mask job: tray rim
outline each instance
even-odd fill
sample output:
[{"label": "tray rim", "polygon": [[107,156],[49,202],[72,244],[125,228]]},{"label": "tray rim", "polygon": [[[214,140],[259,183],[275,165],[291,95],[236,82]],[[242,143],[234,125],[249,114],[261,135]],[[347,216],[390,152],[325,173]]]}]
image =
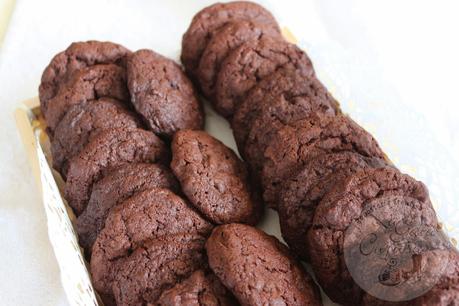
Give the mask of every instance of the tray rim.
[{"label": "tray rim", "polygon": [[[78,239],[74,227],[75,216],[61,195],[59,186],[62,181],[59,174],[53,169],[42,145],[48,138],[45,129],[45,122],[41,117],[40,105],[38,97],[33,97],[21,102],[14,112],[15,119],[17,128],[24,146],[33,175],[39,190],[41,199],[46,212],[48,234],[59,268],[61,281],[68,301],[71,305],[88,305],[103,306],[103,303],[93,287],[88,269],[89,265],[85,259],[82,251],[78,244]],[[76,269],[79,277],[72,277]]]}]

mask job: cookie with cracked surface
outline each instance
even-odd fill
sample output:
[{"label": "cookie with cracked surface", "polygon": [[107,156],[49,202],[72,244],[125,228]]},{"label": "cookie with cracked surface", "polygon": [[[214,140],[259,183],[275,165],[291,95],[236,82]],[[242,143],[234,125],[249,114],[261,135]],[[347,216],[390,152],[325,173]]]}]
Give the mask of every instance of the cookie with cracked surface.
[{"label": "cookie with cracked surface", "polygon": [[382,151],[377,142],[372,136],[350,118],[343,115],[331,116],[318,113],[314,113],[306,119],[302,119],[285,125],[273,133],[271,138],[263,154],[263,165],[261,177],[263,189],[263,199],[272,207],[277,207],[277,202],[281,184],[285,179],[293,174],[295,170],[307,163],[309,159],[320,154],[333,153],[345,151],[357,153],[363,156],[385,159],[385,155]]},{"label": "cookie with cracked surface", "polygon": [[104,176],[111,169],[126,163],[148,162],[155,163],[167,163],[170,157],[168,149],[165,145],[154,133],[140,129],[134,129],[128,130],[119,128],[102,131],[91,140],[78,155],[72,158],[69,163],[69,167],[65,189],[65,197],[77,216],[81,214],[86,207],[90,196],[93,184]]},{"label": "cookie with cracked surface", "polygon": [[160,296],[163,291],[173,286],[178,282],[188,277],[195,271],[207,267],[206,258],[204,247],[205,241],[203,237],[196,235],[184,233],[181,234],[164,236],[157,239],[146,242],[143,246],[138,248],[128,257],[122,263],[116,276],[112,287],[117,305],[121,306],[142,305],[155,302]]},{"label": "cookie with cracked surface", "polygon": [[261,215],[261,206],[254,191],[249,184],[249,175],[245,165],[230,148],[226,147],[223,143],[203,131],[182,130],[175,134],[172,143],[172,156],[171,168],[178,179],[184,193],[196,209],[214,223],[219,224],[238,222],[245,223],[256,223]]},{"label": "cookie with cracked surface", "polygon": [[173,287],[164,291],[158,300],[153,304],[148,304],[151,306],[222,306],[238,305],[236,300],[213,273],[202,270],[197,270],[188,278],[177,284]]},{"label": "cookie with cracked surface", "polygon": [[383,301],[374,297],[369,294],[365,294],[361,304],[364,306],[428,306],[432,305],[445,306],[459,306],[459,254],[457,250],[450,250],[447,259],[447,269],[445,269],[434,287],[424,294],[411,300],[402,302],[395,302]]},{"label": "cookie with cracked surface", "polygon": [[245,160],[249,162],[256,173],[261,171],[264,150],[275,131],[292,122],[309,117],[312,113],[317,112],[330,115],[341,113],[338,104],[323,85],[315,78],[306,77],[301,70],[280,69],[271,76],[266,78],[260,82],[255,87],[239,106],[232,121],[232,127],[238,148]]},{"label": "cookie with cracked surface", "polygon": [[128,86],[131,96],[131,101],[135,108],[143,117],[152,131],[163,136],[170,137],[178,130],[183,129],[202,129],[204,125],[204,116],[202,107],[191,82],[186,76],[178,64],[171,60],[150,50],[139,50],[129,56],[127,63],[127,74]]},{"label": "cookie with cracked surface", "polygon": [[76,71],[68,82],[59,88],[59,92],[51,99],[48,102],[46,111],[44,114],[49,131],[53,133],[57,125],[62,119],[71,106],[82,103],[89,103],[104,97],[111,98],[124,102],[129,100],[129,95],[126,84],[126,76],[125,69],[113,64],[95,65]]},{"label": "cookie with cracked surface", "polygon": [[197,71],[198,78],[201,89],[205,96],[213,102],[217,110],[226,117],[231,115],[231,110],[223,107],[214,101],[215,85],[221,64],[228,55],[236,48],[245,42],[250,41],[257,41],[265,37],[274,37],[279,40],[283,39],[277,29],[273,29],[270,25],[260,24],[247,20],[230,22],[220,28],[210,40],[202,54]]},{"label": "cookie with cracked surface", "polygon": [[234,295],[242,305],[322,305],[319,291],[312,279],[303,269],[300,263],[296,261],[289,255],[287,247],[279,242],[275,237],[268,235],[256,228],[240,224],[230,224],[216,227],[207,241],[206,248],[210,267],[222,282]]},{"label": "cookie with cracked surface", "polygon": [[386,162],[377,158],[368,158],[352,152],[337,153],[320,155],[312,159],[299,171],[294,175],[286,179],[282,184],[281,192],[279,198],[278,211],[282,235],[294,254],[298,255],[302,260],[309,261],[307,241],[307,233],[312,223],[316,207],[318,206],[323,197],[331,191],[335,185],[353,174],[366,168],[376,168],[388,166]]},{"label": "cookie with cracked surface", "polygon": [[111,128],[119,128],[134,129],[142,126],[142,125],[136,114],[126,109],[125,104],[113,99],[107,98],[102,98],[88,103],[84,103],[73,105],[67,112],[57,126],[54,132],[53,138],[51,140],[51,150],[53,163],[53,167],[61,173],[65,179],[68,168],[68,161],[79,153],[91,138],[101,131]]},{"label": "cookie with cracked surface", "polygon": [[[136,249],[141,247],[148,240],[155,240],[161,237],[168,237],[183,233],[197,235],[205,237],[211,232],[212,225],[206,221],[181,198],[169,190],[157,188],[150,188],[134,195],[111,210],[105,222],[105,226],[98,236],[94,244],[90,264],[91,272],[95,288],[105,296],[111,296],[112,292],[112,285],[125,259]],[[151,261],[160,261],[160,259],[153,257]]]},{"label": "cookie with cracked surface", "polygon": [[[355,236],[349,231],[356,223],[359,218],[374,215],[370,212],[375,210],[378,214],[377,219],[384,224],[397,224],[400,218],[416,221],[428,227],[437,228],[438,222],[430,201],[427,189],[424,184],[404,174],[393,168],[376,168],[378,169],[367,168],[353,175],[339,184],[325,196],[317,207],[312,226],[308,233],[309,252],[312,266],[320,285],[333,301],[341,304],[350,305],[359,304],[364,292],[354,280],[348,267],[349,262],[345,261],[345,251],[344,244],[351,245],[358,245],[357,240],[367,238],[369,233]],[[410,200],[402,201],[395,201],[390,197],[401,196]],[[375,270],[367,266],[366,272]],[[386,198],[392,201],[385,204]],[[371,209],[369,213],[364,213],[367,209]],[[365,265],[361,264],[359,269]],[[354,266],[351,270],[357,269]],[[385,211],[385,207],[390,209]],[[380,205],[379,209],[376,205]]]},{"label": "cookie with cracked surface", "polygon": [[50,99],[54,98],[59,91],[60,87],[68,81],[75,72],[87,67],[100,64],[113,64],[125,68],[126,55],[130,54],[130,51],[121,45],[110,42],[92,41],[85,42],[74,42],[65,50],[54,56],[49,64],[44,71],[41,78],[41,83],[39,87],[39,95],[41,111],[46,116],[48,109],[48,103]]},{"label": "cookie with cracked surface", "polygon": [[269,25],[274,29],[280,32],[279,26],[271,13],[261,6],[255,3],[246,1],[236,1],[227,3],[217,3],[203,9],[194,16],[189,27],[182,37],[182,46],[181,61],[185,68],[188,75],[194,79],[196,79],[198,65],[205,48],[218,29],[229,22],[244,20],[249,20],[257,23]]},{"label": "cookie with cracked surface", "polygon": [[110,210],[118,204],[129,198],[135,194],[151,188],[165,188],[177,193],[179,190],[179,184],[171,172],[168,168],[160,164],[138,163],[133,163],[120,166],[107,173],[106,176],[94,184],[87,207],[77,219],[76,224],[76,230],[78,234],[80,244],[85,250],[86,255],[90,257],[92,246],[98,235],[105,225],[105,221]]},{"label": "cookie with cracked surface", "polygon": [[314,77],[314,71],[312,63],[306,53],[293,44],[286,41],[265,36],[258,40],[253,40],[245,42],[240,46],[232,51],[221,64],[221,68],[218,74],[215,86],[215,103],[221,108],[226,110],[229,114],[233,115],[240,103],[245,97],[248,92],[259,82],[282,68],[301,71],[304,76],[310,77]]}]

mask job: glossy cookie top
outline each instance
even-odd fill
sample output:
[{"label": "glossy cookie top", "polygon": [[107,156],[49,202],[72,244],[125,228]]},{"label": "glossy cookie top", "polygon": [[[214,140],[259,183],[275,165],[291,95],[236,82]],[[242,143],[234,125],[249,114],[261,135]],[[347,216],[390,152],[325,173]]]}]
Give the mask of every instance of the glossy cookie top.
[{"label": "glossy cookie top", "polygon": [[222,26],[229,22],[243,20],[248,20],[259,23],[263,23],[269,25],[280,32],[279,27],[271,13],[261,6],[255,3],[247,1],[235,1],[227,3],[217,3],[203,9],[194,16],[188,29],[183,36],[182,41],[182,49],[181,60],[188,74],[194,79],[196,78],[198,65],[202,54],[208,43],[218,29]]},{"label": "glossy cookie top", "polygon": [[128,57],[127,66],[127,78],[129,91],[131,95],[131,101],[138,113],[142,115],[151,130],[157,134],[170,138],[177,131],[183,129],[202,129],[204,126],[204,116],[202,106],[198,98],[191,82],[185,75],[181,68],[175,62],[156,53],[154,51],[145,49],[137,51]]},{"label": "glossy cookie top", "polygon": [[93,184],[104,176],[107,172],[116,167],[126,163],[149,162],[167,163],[169,159],[169,150],[165,145],[156,135],[151,132],[140,129],[110,129],[101,132],[92,139],[77,156],[71,159],[69,163],[69,167],[65,189],[65,197],[69,204],[74,210],[77,215],[81,214],[85,208],[89,200]]},{"label": "glossy cookie top", "polygon": [[258,220],[261,213],[260,204],[250,183],[246,166],[231,149],[205,132],[201,131],[182,130],[175,134],[172,144],[172,157],[171,168],[180,182],[183,191],[193,205],[207,218],[217,224],[240,222],[253,224]]},{"label": "glossy cookie top", "polygon": [[78,218],[76,224],[76,228],[79,238],[79,243],[84,248],[87,255],[90,256],[93,243],[105,224],[106,219],[111,209],[137,193],[152,188],[166,188],[178,194],[179,188],[179,184],[169,169],[165,166],[160,164],[142,163],[128,163],[115,168],[106,174],[104,178],[95,183],[92,190],[90,199],[86,208]]},{"label": "glossy cookie top", "polygon": [[61,86],[67,82],[75,72],[84,68],[100,64],[114,64],[124,68],[126,64],[126,55],[130,54],[130,51],[121,45],[110,42],[92,41],[78,42],[73,43],[65,50],[55,56],[43,72],[39,89],[39,94],[41,109],[45,115],[48,110],[48,101],[54,97],[58,92]]},{"label": "glossy cookie top", "polygon": [[250,226],[239,224],[230,224],[216,227],[205,245],[209,259],[209,265],[222,282],[235,296],[242,305],[269,305],[273,304],[284,305],[322,305],[318,289],[311,278],[306,274],[299,262],[295,261],[288,253],[288,249],[274,237],[266,234],[260,230]]}]

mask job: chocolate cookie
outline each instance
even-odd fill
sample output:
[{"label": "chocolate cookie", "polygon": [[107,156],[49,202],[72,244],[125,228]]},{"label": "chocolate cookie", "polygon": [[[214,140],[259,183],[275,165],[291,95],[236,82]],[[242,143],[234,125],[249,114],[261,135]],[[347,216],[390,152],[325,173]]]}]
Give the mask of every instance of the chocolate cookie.
[{"label": "chocolate cookie", "polygon": [[[270,24],[257,23],[246,20],[230,22],[220,28],[209,41],[201,57],[197,71],[198,79],[202,90],[205,96],[209,98],[213,101],[214,95],[214,87],[221,64],[231,51],[245,42],[254,40],[255,41],[262,39],[264,37],[274,37],[282,41],[282,37],[277,28],[273,28]],[[217,111],[225,116],[231,115],[228,109],[222,108],[220,104],[215,104]]]},{"label": "chocolate cookie", "polygon": [[[359,242],[371,238],[371,232],[378,232],[370,227],[364,230],[368,233],[359,232],[352,227],[362,223],[358,218],[371,221],[376,220],[386,228],[390,228],[392,224],[398,224],[401,218],[405,220],[416,221],[421,225],[437,229],[437,222],[434,210],[431,205],[426,187],[421,183],[395,169],[386,167],[375,169],[367,168],[353,175],[338,185],[324,197],[316,209],[313,224],[308,233],[309,252],[314,272],[322,288],[333,301],[341,304],[352,305],[359,304],[364,291],[356,283],[350,274],[364,268],[365,272],[356,277],[362,277],[375,270],[378,274],[382,269],[371,266],[380,259],[376,257],[368,257],[370,264],[351,262],[345,261],[345,255],[352,255],[354,260],[358,259],[359,255],[352,252],[353,248],[359,245]],[[367,243],[360,243],[364,254]],[[404,197],[406,201],[399,201],[397,197]],[[391,245],[381,245],[382,249]],[[388,238],[393,235],[389,232]],[[368,281],[368,285],[374,284]]]},{"label": "chocolate cookie", "polygon": [[88,41],[86,42],[77,42],[73,43],[64,51],[56,55],[51,61],[42,74],[41,83],[39,89],[39,94],[41,110],[43,114],[47,114],[48,110],[48,103],[50,99],[54,98],[59,91],[61,85],[66,83],[71,78],[72,74],[81,69],[98,64],[114,64],[124,68],[125,66],[125,57],[131,52],[123,46],[110,42]]},{"label": "chocolate cookie", "polygon": [[52,133],[60,121],[72,105],[94,101],[104,97],[111,98],[124,102],[129,100],[129,95],[126,84],[125,69],[113,64],[106,65],[98,65],[92,66],[79,70],[73,74],[71,78],[65,85],[61,86],[58,92],[53,98],[48,101],[46,111],[43,111],[49,131]]},{"label": "chocolate cookie", "polygon": [[197,270],[188,278],[177,284],[173,287],[164,291],[156,302],[150,306],[223,306],[238,305],[237,301],[234,298],[213,273],[207,273],[203,270]]},{"label": "chocolate cookie", "polygon": [[311,158],[320,154],[347,151],[357,153],[363,156],[385,159],[385,155],[374,138],[362,128],[348,117],[343,115],[337,116],[329,116],[318,113],[314,113],[310,117],[288,124],[274,132],[264,152],[264,159],[262,171],[263,199],[272,207],[276,207],[281,184],[285,179],[293,174],[295,170],[304,165]]},{"label": "chocolate cookie", "polygon": [[182,130],[175,134],[172,143],[172,156],[171,169],[179,180],[184,193],[195,207],[205,215],[211,221],[218,224],[238,222],[255,223],[259,219],[261,212],[260,204],[256,199],[249,184],[248,172],[244,164],[231,149],[205,132],[201,131]]},{"label": "chocolate cookie", "polygon": [[235,1],[227,3],[217,3],[203,9],[194,16],[188,29],[182,39],[182,47],[181,60],[187,72],[191,77],[196,78],[196,71],[202,54],[208,43],[213,36],[215,31],[227,23],[242,20],[250,20],[257,23],[269,25],[274,29],[280,32],[279,27],[272,14],[256,3],[244,1]]},{"label": "chocolate cookie", "polygon": [[172,235],[164,236],[146,243],[141,247],[137,248],[130,256],[123,261],[113,283],[113,291],[118,306],[144,305],[155,302],[160,296],[161,292],[173,286],[178,282],[190,276],[193,272],[206,266],[206,262],[204,246],[205,239],[197,235],[187,234]]},{"label": "chocolate cookie", "polygon": [[316,207],[325,195],[329,193],[335,185],[355,173],[369,167],[374,168],[384,167],[388,165],[382,160],[377,158],[368,158],[352,152],[340,152],[342,153],[326,154],[317,156],[310,161],[298,172],[284,181],[280,192],[278,207],[279,219],[283,238],[287,242],[293,253],[297,255],[304,260],[309,261],[307,241],[307,233],[312,223]]},{"label": "chocolate cookie", "polygon": [[166,163],[169,157],[169,153],[167,148],[161,140],[151,132],[139,129],[130,130],[122,129],[109,129],[101,132],[90,141],[79,154],[70,160],[69,167],[65,189],[65,197],[69,205],[73,208],[76,215],[80,215],[86,206],[90,196],[93,183],[102,178],[104,173],[115,167],[125,163],[146,162],[159,162]]},{"label": "chocolate cookie", "polygon": [[[189,235],[208,235],[212,228],[211,224],[204,220],[199,214],[189,207],[183,199],[166,189],[151,188],[138,193],[112,209],[107,217],[104,228],[98,236],[94,244],[90,263],[93,282],[96,290],[106,296],[110,296],[112,292],[112,284],[118,273],[118,269],[122,266],[125,259],[136,249],[141,247],[145,241],[157,239],[161,237],[172,237],[176,234],[185,233]],[[151,262],[160,262],[160,258],[151,257]]]},{"label": "chocolate cookie", "polygon": [[299,262],[295,261],[288,253],[288,249],[275,238],[253,227],[240,224],[221,225],[214,229],[206,244],[206,248],[210,267],[222,282],[235,296],[242,305],[322,305],[318,288],[303,269]]},{"label": "chocolate cookie", "polygon": [[[271,137],[271,132],[275,130],[274,127],[308,117],[313,112],[322,112],[332,115],[340,112],[338,104],[323,85],[316,78],[304,76],[304,71],[298,69],[294,70],[282,68],[260,81],[241,102],[236,109],[231,124],[239,152],[254,166],[263,154],[264,146]],[[245,149],[247,141],[249,143]]]},{"label": "chocolate cookie", "polygon": [[215,103],[229,114],[233,115],[241,101],[245,98],[246,94],[261,80],[273,74],[279,69],[300,70],[303,76],[314,77],[314,70],[311,62],[306,53],[301,50],[297,46],[286,41],[265,36],[258,40],[247,41],[237,48],[232,51],[225,59],[222,64],[215,83]]},{"label": "chocolate cookie", "polygon": [[159,164],[133,163],[131,164],[125,164],[116,168],[111,171],[103,178],[94,184],[89,202],[86,208],[76,221],[76,228],[79,238],[79,243],[85,250],[88,257],[90,257],[92,246],[98,235],[103,228],[110,209],[130,197],[136,193],[152,188],[167,188],[174,192],[179,192],[179,185],[175,178],[168,168]]},{"label": "chocolate cookie", "polygon": [[51,143],[51,151],[53,159],[53,167],[61,173],[65,178],[68,168],[68,160],[77,155],[94,135],[103,130],[110,128],[119,128],[132,129],[140,127],[142,125],[135,114],[127,110],[124,104],[116,100],[108,98],[102,98],[88,103],[84,103],[73,105],[68,111],[56,127]]},{"label": "chocolate cookie", "polygon": [[150,50],[139,50],[128,57],[127,72],[128,86],[131,96],[131,100],[136,109],[144,118],[151,130],[158,134],[170,137],[178,130],[183,129],[202,129],[204,125],[204,119],[203,110],[197,97],[191,82],[185,75],[179,66],[175,62],[160,55]]},{"label": "chocolate cookie", "polygon": [[455,306],[459,305],[459,253],[455,250],[450,250],[448,253],[448,258],[442,258],[447,260],[446,265],[447,269],[445,269],[439,279],[433,287],[426,293],[416,298],[402,302],[395,302],[383,301],[365,293],[362,303],[363,306],[428,306],[432,305],[445,306]]}]

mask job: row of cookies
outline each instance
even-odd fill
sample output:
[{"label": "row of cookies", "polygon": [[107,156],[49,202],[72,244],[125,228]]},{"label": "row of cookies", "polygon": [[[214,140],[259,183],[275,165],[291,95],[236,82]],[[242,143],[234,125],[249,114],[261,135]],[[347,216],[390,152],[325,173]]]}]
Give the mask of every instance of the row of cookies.
[{"label": "row of cookies", "polygon": [[[443,305],[459,300],[459,256],[439,230],[439,224],[424,185],[394,168],[372,136],[349,117],[341,112],[338,104],[316,77],[311,62],[305,53],[281,37],[277,23],[267,10],[251,2],[232,2],[209,6],[196,14],[183,38],[181,58],[187,72],[216,110],[230,121],[240,154],[249,164],[256,184],[261,187],[264,203],[278,211],[283,237],[298,257],[311,263],[319,283],[333,301],[346,305],[390,304],[386,300],[410,300],[407,304],[426,305],[434,304]],[[355,224],[377,209],[380,219],[391,224],[412,220],[411,227],[417,229],[422,228],[434,233],[441,242],[433,247],[433,239],[428,240],[429,249],[424,245],[409,255],[420,258],[425,262],[434,262],[433,258],[441,258],[438,264],[414,267],[422,285],[417,288],[403,288],[395,294],[386,287],[376,288],[367,276],[381,267],[370,261],[366,265],[346,262],[344,254],[371,232],[363,232],[355,236],[349,234]],[[384,247],[390,248],[392,241],[383,239]],[[421,239],[414,241],[404,241],[406,245],[420,243]],[[383,226],[381,236],[387,235]],[[363,284],[358,279],[367,279]],[[377,296],[380,289],[384,294]],[[432,248],[438,252],[432,255]]]},{"label": "row of cookies", "polygon": [[[88,41],[74,44],[53,58],[43,75],[40,90],[41,109],[48,126],[54,168],[66,179],[65,198],[78,217],[76,225],[80,243],[91,262],[91,273],[95,287],[106,305],[129,305],[130,300],[140,298],[134,294],[126,293],[113,294],[112,286],[116,277],[121,279],[115,283],[123,285],[126,281],[121,277],[121,259],[125,259],[126,269],[134,260],[125,257],[148,242],[154,244],[153,239],[167,236],[181,246],[183,241],[191,241],[182,245],[186,252],[192,250],[194,241],[204,241],[204,234],[208,235],[212,226],[197,213],[179,195],[179,184],[169,168],[170,150],[162,139],[169,141],[174,132],[182,128],[201,128],[203,124],[203,114],[190,81],[186,78],[177,64],[149,50],[143,50],[133,53],[121,46],[107,42]],[[180,275],[172,265],[168,274],[178,275],[175,281],[169,278],[166,283],[175,283]],[[192,254],[196,259],[202,254],[202,247]],[[119,228],[123,225],[136,227],[135,233],[131,233],[132,228]],[[195,266],[200,266],[201,260],[197,260]],[[166,102],[169,111],[163,110]],[[161,287],[165,283],[157,282]]]},{"label": "row of cookies", "polygon": [[[281,298],[293,300],[318,300],[317,291],[309,277],[301,267],[275,239],[251,227],[238,224],[216,228],[206,253],[205,243],[215,225],[236,222],[255,224],[261,216],[262,208],[256,194],[250,187],[247,168],[232,150],[203,131],[184,128],[202,128],[202,116],[191,85],[171,61],[163,59],[166,63],[159,62],[160,56],[151,51],[143,50],[133,53],[116,44],[92,41],[83,43],[75,43],[54,58],[44,72],[40,92],[41,107],[46,121],[50,118],[60,118],[58,124],[50,124],[47,129],[52,145],[53,164],[66,180],[65,197],[77,216],[76,227],[80,242],[90,263],[90,268],[94,286],[106,305],[134,305],[150,303],[161,305],[185,305],[198,302],[204,305],[226,305],[249,304]],[[250,272],[234,269],[235,260],[237,268],[254,265],[254,269],[274,269],[284,265],[277,275],[295,286],[279,286],[272,282],[271,275],[257,276]],[[253,258],[257,260],[255,249],[266,248],[265,267],[254,261],[244,262],[245,256],[236,256],[248,242],[253,248]],[[249,290],[262,280],[272,284],[271,291],[259,296]],[[221,250],[218,240],[225,232],[234,244]],[[224,278],[233,281],[241,277],[245,277],[228,291],[219,279]],[[238,303],[230,291],[238,297]],[[171,152],[167,145],[171,141]],[[300,291],[307,286],[307,292]]]}]

